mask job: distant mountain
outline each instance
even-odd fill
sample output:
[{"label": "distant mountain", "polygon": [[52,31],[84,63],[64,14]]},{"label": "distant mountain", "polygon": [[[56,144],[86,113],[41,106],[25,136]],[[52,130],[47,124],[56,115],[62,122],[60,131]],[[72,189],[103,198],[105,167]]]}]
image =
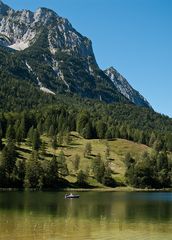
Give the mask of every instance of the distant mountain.
[{"label": "distant mountain", "polygon": [[151,105],[149,103],[139,92],[132,88],[132,87],[128,82],[117,70],[112,67],[110,67],[104,71],[105,73],[111,80],[114,84],[118,90],[119,92],[136,105],[141,106],[147,107],[151,108]]},{"label": "distant mountain", "polygon": [[[35,98],[37,98],[38,89],[42,91],[42,97],[46,97],[44,93],[55,96],[60,93],[65,94],[76,95],[83,97],[96,99],[110,103],[110,102],[133,103],[140,106],[151,107],[146,101],[134,101],[121,91],[119,81],[119,86],[113,82],[110,76],[99,68],[94,55],[91,41],[87,38],[83,36],[75,30],[67,19],[61,17],[56,13],[50,9],[42,8],[37,9],[34,13],[28,10],[16,11],[4,4],[0,1],[0,84],[0,98],[3,94],[4,101],[9,101],[9,93],[7,89],[12,87],[14,81],[10,81],[15,78],[15,84],[18,84],[18,96],[24,92],[20,93],[20,88],[26,91],[24,85],[29,84],[30,88],[35,88]],[[7,97],[3,90],[5,83]],[[10,84],[8,87],[7,82]]]}]

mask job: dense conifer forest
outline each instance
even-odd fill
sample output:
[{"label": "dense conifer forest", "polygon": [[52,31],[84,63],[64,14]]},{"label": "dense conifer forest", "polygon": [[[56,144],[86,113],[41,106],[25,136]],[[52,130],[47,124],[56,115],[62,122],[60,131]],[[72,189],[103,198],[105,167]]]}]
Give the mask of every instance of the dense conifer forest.
[{"label": "dense conifer forest", "polygon": [[[1,112],[0,117],[0,188],[10,187],[29,188],[57,188],[71,185],[65,179],[70,173],[66,163],[64,151],[57,155],[52,153],[51,159],[44,161],[44,157],[46,154],[46,145],[42,138],[43,135],[49,137],[53,149],[60,147],[63,141],[70,142],[71,131],[77,132],[86,139],[107,139],[108,141],[119,138],[128,140],[151,147],[152,151],[149,153],[145,152],[139,159],[135,159],[128,153],[125,159],[126,170],[124,183],[135,187],[144,188],[158,188],[171,187],[172,181],[172,163],[171,159],[172,143],[172,120],[149,109],[137,107],[130,104],[106,104],[101,102],[68,97],[61,99],[59,95],[59,104],[53,105],[49,105],[42,107],[38,110],[33,110],[18,112]],[[117,186],[111,174],[111,170],[107,161],[101,160],[101,152],[95,158],[92,164],[92,173],[96,181],[107,186]],[[76,155],[75,164],[77,170],[77,186],[88,186],[87,179],[89,174],[78,168],[80,157]],[[18,150],[23,142],[33,150],[30,159],[24,160],[19,156]],[[91,151],[91,146],[87,145],[84,154],[89,155]]]}]

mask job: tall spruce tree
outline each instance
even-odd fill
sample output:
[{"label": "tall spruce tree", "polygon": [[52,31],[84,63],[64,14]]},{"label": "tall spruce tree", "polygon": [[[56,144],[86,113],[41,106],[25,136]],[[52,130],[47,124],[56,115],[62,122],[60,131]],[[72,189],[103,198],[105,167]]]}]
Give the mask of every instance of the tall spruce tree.
[{"label": "tall spruce tree", "polygon": [[35,150],[39,150],[39,149],[41,145],[41,141],[39,133],[37,129],[35,129],[33,134],[32,145],[32,149]]}]

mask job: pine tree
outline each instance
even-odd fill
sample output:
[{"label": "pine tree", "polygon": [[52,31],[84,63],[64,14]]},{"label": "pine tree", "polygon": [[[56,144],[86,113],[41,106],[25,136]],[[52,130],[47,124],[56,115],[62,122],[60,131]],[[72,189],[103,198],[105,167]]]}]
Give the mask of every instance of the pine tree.
[{"label": "pine tree", "polygon": [[63,144],[64,138],[63,132],[59,132],[58,137],[58,144],[61,145]]},{"label": "pine tree", "polygon": [[21,142],[22,142],[23,138],[23,133],[21,128],[20,127],[16,129],[16,141],[19,146]]},{"label": "pine tree", "polygon": [[54,137],[55,135],[55,129],[53,125],[51,125],[49,129],[48,134],[50,137]]},{"label": "pine tree", "polygon": [[107,127],[105,123],[101,120],[99,120],[96,125],[96,127],[97,135],[99,139],[103,139],[105,136],[106,130],[107,132]]},{"label": "pine tree", "polygon": [[38,123],[37,128],[39,132],[40,135],[44,134],[43,133],[43,124],[41,119]]},{"label": "pine tree", "polygon": [[161,171],[163,169],[168,170],[168,157],[166,152],[160,152],[157,157],[157,165],[158,171]]},{"label": "pine tree", "polygon": [[166,138],[166,147],[168,151],[172,151],[172,134],[168,134]]},{"label": "pine tree", "polygon": [[11,141],[15,139],[15,131],[12,125],[9,125],[6,132],[6,139],[9,141]]},{"label": "pine tree", "polygon": [[151,146],[151,148],[156,140],[156,136],[154,132],[152,132],[150,138],[149,142],[149,146]]},{"label": "pine tree", "polygon": [[87,143],[86,143],[84,151],[84,157],[89,157],[91,154],[92,150],[92,146],[90,142],[89,142]]},{"label": "pine tree", "polygon": [[80,186],[86,186],[87,185],[87,181],[88,175],[87,177],[86,173],[81,170],[80,170],[77,176],[77,184]]},{"label": "pine tree", "polygon": [[93,136],[93,128],[91,123],[89,120],[88,124],[87,122],[81,132],[82,136],[87,139],[91,139]]},{"label": "pine tree", "polygon": [[29,130],[27,136],[27,142],[29,146],[32,146],[33,139],[34,131],[34,127],[32,126]]},{"label": "pine tree", "polygon": [[11,175],[15,166],[17,154],[15,145],[13,141],[9,141],[5,147],[3,148],[1,160],[1,164],[3,167],[8,177]]},{"label": "pine tree", "polygon": [[59,165],[57,159],[58,158],[54,155],[51,161],[48,161],[48,168],[46,172],[46,177],[44,177],[44,185],[47,187],[51,187],[52,189],[52,187],[56,188],[58,186],[59,172]]},{"label": "pine tree", "polygon": [[35,150],[39,150],[39,149],[41,145],[41,141],[39,133],[37,129],[35,129],[33,134],[32,145],[32,149]]},{"label": "pine tree", "polygon": [[44,157],[46,154],[46,142],[44,141],[42,141],[41,148],[40,147],[41,153]]},{"label": "pine tree", "polygon": [[23,160],[17,159],[15,166],[15,176],[18,181],[20,185],[20,187],[24,187],[23,186],[25,175],[26,168],[25,164],[25,161]]},{"label": "pine tree", "polygon": [[77,154],[76,153],[74,160],[73,161],[73,165],[76,172],[79,168],[80,160],[80,156]]},{"label": "pine tree", "polygon": [[114,179],[112,177],[111,173],[111,169],[108,167],[106,167],[104,173],[103,178],[102,176],[102,181],[103,185],[111,187],[115,187],[116,185]]},{"label": "pine tree", "polygon": [[3,148],[3,145],[2,138],[0,135],[0,152]]},{"label": "pine tree", "polygon": [[83,130],[88,122],[89,122],[90,116],[90,115],[87,111],[83,111],[79,113],[77,117],[77,125],[76,129],[78,133],[79,132],[82,136]]},{"label": "pine tree", "polygon": [[63,151],[61,151],[58,157],[58,160],[59,172],[61,176],[66,176],[70,173],[69,172],[66,162],[66,159]]},{"label": "pine tree", "polygon": [[105,156],[106,160],[108,160],[110,156],[110,148],[108,142],[106,145]]},{"label": "pine tree", "polygon": [[153,149],[159,152],[160,151],[162,150],[164,146],[163,147],[163,142],[161,138],[159,136],[154,143],[153,145]]},{"label": "pine tree", "polygon": [[98,182],[102,183],[103,178],[105,170],[105,167],[103,162],[101,158],[101,156],[99,153],[93,161],[92,167],[94,175],[94,176]]},{"label": "pine tree", "polygon": [[28,161],[26,165],[26,171],[25,178],[24,183],[25,181],[25,187],[28,188],[37,188],[39,189],[41,185],[40,183],[40,179],[42,182],[42,177],[43,171],[40,163],[38,159],[38,155],[37,152],[33,152],[32,155],[31,159],[29,160]]},{"label": "pine tree", "polygon": [[52,143],[51,141],[52,145],[52,147],[55,151],[57,149],[58,145],[57,140],[57,136],[54,136],[52,139]]}]

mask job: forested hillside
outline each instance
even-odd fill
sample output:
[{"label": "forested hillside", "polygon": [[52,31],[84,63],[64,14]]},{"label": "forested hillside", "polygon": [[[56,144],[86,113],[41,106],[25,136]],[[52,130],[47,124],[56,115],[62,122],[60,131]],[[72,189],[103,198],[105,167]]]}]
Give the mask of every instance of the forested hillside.
[{"label": "forested hillside", "polygon": [[[172,166],[171,162],[172,140],[171,129],[172,127],[170,118],[158,114],[151,110],[143,108],[137,108],[131,105],[115,104],[109,105],[88,100],[81,100],[78,105],[78,98],[70,104],[70,98],[65,98],[65,102],[68,99],[68,104],[61,101],[60,105],[45,107],[39,110],[34,110],[17,113],[1,113],[0,118],[0,147],[2,151],[1,156],[1,187],[31,187],[35,188],[50,187],[56,187],[68,185],[64,180],[71,174],[68,168],[63,150],[64,146],[72,144],[72,132],[78,132],[84,139],[97,139],[108,142],[117,139],[125,139],[137,143],[146,145],[150,147],[151,151],[147,151],[139,156],[131,154],[132,150],[125,151],[125,157],[123,156],[120,161],[125,165],[126,173],[121,184],[128,184],[137,187],[150,187],[158,188],[171,186],[171,170]],[[82,156],[76,157],[76,164],[83,157],[84,153],[93,159],[93,165],[88,166],[88,172],[79,167],[75,173],[76,178],[78,176],[77,182],[84,186],[88,184],[87,180],[90,175],[95,178],[97,182],[110,186],[115,186],[118,184],[115,180],[113,173],[113,169],[109,163],[111,157],[100,157],[107,151],[108,156],[108,145],[95,154],[91,155],[91,146],[88,145],[86,150],[83,150]],[[23,160],[20,155],[20,145],[26,151],[26,155]],[[47,150],[48,143],[52,150]],[[76,156],[79,149],[76,148]],[[48,160],[46,154],[50,154]],[[52,178],[55,173],[56,179]],[[60,148],[62,151],[55,151]],[[48,177],[52,176],[51,180]]]},{"label": "forested hillside", "polygon": [[[92,47],[91,40],[77,32],[66,18],[61,17],[51,9],[40,8],[33,12],[26,10],[17,11],[0,2],[0,187],[41,188],[56,188],[70,185],[74,176],[75,186],[91,187],[93,181],[97,186],[102,185],[115,187],[119,184],[124,185],[128,184],[135,187],[156,188],[171,187],[172,181],[171,177],[172,127],[172,119],[157,113],[153,110],[150,103],[137,91],[131,86],[125,78],[112,67],[104,71],[99,68]],[[71,151],[72,144],[77,146],[75,152]],[[88,163],[85,169],[83,162]],[[82,152],[79,157],[76,152]],[[132,146],[135,150],[132,155]],[[71,168],[71,160],[74,168]],[[78,162],[82,163],[80,167]]]}]

